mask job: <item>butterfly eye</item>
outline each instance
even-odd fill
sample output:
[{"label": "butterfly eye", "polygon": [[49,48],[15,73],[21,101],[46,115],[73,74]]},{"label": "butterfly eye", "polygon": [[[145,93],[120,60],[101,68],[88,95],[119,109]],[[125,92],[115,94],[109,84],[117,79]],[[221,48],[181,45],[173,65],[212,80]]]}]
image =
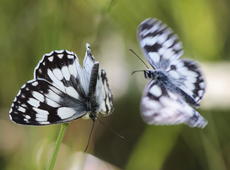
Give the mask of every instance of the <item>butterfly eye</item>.
[{"label": "butterfly eye", "polygon": [[144,74],[145,78],[149,79],[147,78],[151,79],[154,79],[155,77],[154,73],[148,70],[144,70]]}]

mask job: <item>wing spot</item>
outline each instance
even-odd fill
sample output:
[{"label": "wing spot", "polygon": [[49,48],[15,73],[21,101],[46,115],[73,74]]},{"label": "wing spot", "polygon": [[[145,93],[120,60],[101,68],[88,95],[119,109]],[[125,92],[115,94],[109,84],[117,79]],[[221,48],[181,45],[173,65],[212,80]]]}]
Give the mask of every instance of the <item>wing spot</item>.
[{"label": "wing spot", "polygon": [[56,102],[59,102],[60,100],[60,96],[56,94],[56,93],[51,90],[48,90],[48,94],[46,96]]},{"label": "wing spot", "polygon": [[61,106],[59,104],[52,100],[48,98],[46,98],[46,102],[49,106],[54,107],[56,107],[54,108]]},{"label": "wing spot", "polygon": [[170,68],[170,70],[176,70],[176,66],[175,65],[171,65]]},{"label": "wing spot", "polygon": [[25,113],[26,109],[22,107],[19,107],[18,110],[23,113]]},{"label": "wing spot", "polygon": [[47,121],[43,121],[41,122],[37,122],[42,125],[47,125],[51,123]]},{"label": "wing spot", "polygon": [[63,58],[64,54],[57,54],[57,55],[61,60]]},{"label": "wing spot", "polygon": [[154,62],[155,63],[159,62],[160,61],[160,57],[158,53],[154,52],[149,52],[149,56]]},{"label": "wing spot", "polygon": [[66,93],[71,96],[77,99],[79,99],[79,95],[76,90],[72,87],[70,86],[71,87],[66,87]]},{"label": "wing spot", "polygon": [[162,95],[162,91],[160,87],[156,85],[155,85],[153,86],[152,86],[149,92],[154,96],[159,97]]},{"label": "wing spot", "polygon": [[36,81],[32,83],[33,86],[37,86],[38,84],[38,82]]},{"label": "wing spot", "polygon": [[74,56],[72,55],[67,55],[67,58],[70,59],[74,59]]},{"label": "wing spot", "polygon": [[165,59],[170,59],[170,56],[171,58],[174,54],[171,49],[167,49],[164,54],[163,57]]},{"label": "wing spot", "polygon": [[68,69],[67,66],[63,66],[61,70],[66,80],[69,81],[70,79],[70,74]]},{"label": "wing spot", "polygon": [[54,70],[53,68],[53,73],[57,78],[58,80],[62,80],[63,78],[62,72],[61,72],[59,68],[55,68]]},{"label": "wing spot", "polygon": [[62,82],[57,79],[54,74],[49,68],[47,71],[48,75],[54,84],[55,84],[59,87],[61,91],[65,91],[65,88]]},{"label": "wing spot", "polygon": [[26,119],[29,119],[27,120],[31,119],[31,116],[28,115],[24,115]]},{"label": "wing spot", "polygon": [[51,62],[52,62],[54,58],[54,56],[51,56],[47,59]]},{"label": "wing spot", "polygon": [[178,72],[174,71],[171,71],[169,72],[170,76],[171,76],[175,79],[179,79],[180,78],[180,74],[179,76]]},{"label": "wing spot", "polygon": [[166,41],[167,37],[167,34],[163,33],[163,34],[159,36],[158,41],[158,43],[162,44]]},{"label": "wing spot", "polygon": [[199,90],[198,93],[199,96],[203,96],[204,92],[204,90]]},{"label": "wing spot", "polygon": [[12,111],[12,108],[11,107],[9,113],[13,112]]},{"label": "wing spot", "polygon": [[62,107],[58,109],[57,112],[58,116],[62,119],[66,119],[72,117],[74,115],[75,111],[74,109],[67,107]]},{"label": "wing spot", "polygon": [[37,108],[34,107],[33,110],[37,112],[36,117],[46,117],[46,119],[48,115],[49,113],[49,112],[45,110]]},{"label": "wing spot", "polygon": [[33,91],[32,94],[33,97],[42,102],[44,102],[44,96],[40,93],[36,91]]},{"label": "wing spot", "polygon": [[33,98],[29,98],[28,102],[31,106],[35,107],[39,107],[40,106],[40,102],[37,100]]},{"label": "wing spot", "polygon": [[205,84],[206,83],[202,82],[198,85],[200,85],[200,87],[204,89],[205,88]]},{"label": "wing spot", "polygon": [[23,120],[27,123],[29,122],[28,119],[24,118]]}]

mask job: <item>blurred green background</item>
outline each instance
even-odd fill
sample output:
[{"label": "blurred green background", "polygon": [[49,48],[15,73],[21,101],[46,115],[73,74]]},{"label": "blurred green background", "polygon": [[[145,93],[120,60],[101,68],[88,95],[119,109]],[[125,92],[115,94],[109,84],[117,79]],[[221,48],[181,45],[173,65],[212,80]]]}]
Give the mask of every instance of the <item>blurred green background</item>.
[{"label": "blurred green background", "polygon": [[[47,166],[48,160],[53,148],[59,127],[59,125],[36,127],[23,126],[12,123],[8,118],[8,111],[13,100],[21,86],[28,80],[33,79],[33,69],[44,54],[56,49],[67,49],[78,54],[82,61],[85,51],[85,43],[88,42],[92,45],[93,53],[100,62],[102,67],[106,69],[109,79],[110,86],[114,94],[115,110],[111,116],[103,120],[107,127],[97,122],[88,152],[122,169],[135,170],[226,170],[230,169],[230,117],[229,82],[230,66],[229,62],[230,50],[230,33],[229,29],[230,23],[230,1],[226,0],[116,0],[72,0],[68,1],[42,0],[38,1],[24,0],[17,1],[13,0],[0,0],[0,75],[1,79],[0,88],[0,170],[40,170]],[[139,23],[149,17],[156,17],[168,24],[180,37],[184,45],[185,55],[201,62],[208,82],[208,90],[200,111],[209,122],[208,126],[204,129],[190,128],[184,125],[174,126],[148,126],[142,120],[139,113],[139,104],[144,86],[147,82],[142,74],[130,75],[133,70],[144,68],[143,64],[133,55],[129,51],[130,47],[144,58],[136,38],[136,29]],[[92,121],[88,120],[74,120],[68,128],[57,159],[56,170],[69,169],[74,167],[74,156],[76,152],[83,151],[86,145]],[[126,138],[128,142],[121,139],[112,133],[109,128],[113,129]]]}]

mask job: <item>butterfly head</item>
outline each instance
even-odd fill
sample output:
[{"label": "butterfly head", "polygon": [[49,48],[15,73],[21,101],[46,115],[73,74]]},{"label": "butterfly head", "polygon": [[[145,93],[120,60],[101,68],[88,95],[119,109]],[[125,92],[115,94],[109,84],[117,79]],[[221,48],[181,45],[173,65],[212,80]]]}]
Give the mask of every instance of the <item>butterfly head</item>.
[{"label": "butterfly head", "polygon": [[144,70],[144,75],[146,79],[152,79],[160,81],[166,81],[168,79],[165,73],[161,71],[151,70]]}]

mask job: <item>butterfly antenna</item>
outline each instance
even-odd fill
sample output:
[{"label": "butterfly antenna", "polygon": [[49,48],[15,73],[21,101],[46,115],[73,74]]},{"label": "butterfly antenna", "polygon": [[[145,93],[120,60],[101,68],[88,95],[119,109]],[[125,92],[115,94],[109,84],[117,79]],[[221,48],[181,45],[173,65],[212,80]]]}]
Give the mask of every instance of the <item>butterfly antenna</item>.
[{"label": "butterfly antenna", "polygon": [[147,70],[136,70],[132,72],[131,75],[135,74],[137,72],[143,72]]},{"label": "butterfly antenna", "polygon": [[137,55],[137,54],[134,50],[130,49],[128,50],[135,55],[146,67],[148,70],[149,68],[148,66],[141,57]]},{"label": "butterfly antenna", "polygon": [[87,145],[86,146],[84,152],[86,152],[89,146],[91,139],[93,131],[95,125],[95,121],[93,119],[93,122],[90,132],[88,139]]},{"label": "butterfly antenna", "polygon": [[116,136],[120,138],[126,142],[127,144],[128,142],[128,140],[123,136],[118,133],[113,129],[106,124],[100,119],[98,117],[97,121],[98,120],[100,124],[104,126],[104,127],[110,131]]}]

